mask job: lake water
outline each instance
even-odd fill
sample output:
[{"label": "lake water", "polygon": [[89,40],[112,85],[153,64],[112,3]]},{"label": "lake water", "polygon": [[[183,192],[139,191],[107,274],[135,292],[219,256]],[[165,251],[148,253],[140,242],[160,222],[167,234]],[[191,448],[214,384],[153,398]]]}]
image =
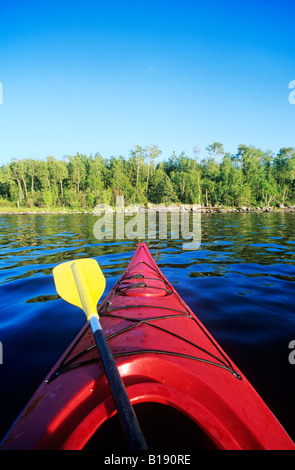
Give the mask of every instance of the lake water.
[{"label": "lake water", "polygon": [[[169,237],[162,240],[145,240],[161,270],[187,303],[248,378],[289,433],[295,440],[295,415],[294,410],[295,366],[289,362],[289,344],[295,337],[295,213],[233,213],[201,214],[201,246],[193,251],[183,250],[183,240]],[[0,338],[3,354],[0,369],[1,388],[0,393],[0,439],[4,435],[43,378],[84,324],[84,314],[78,309],[67,304],[57,296],[51,270],[61,262],[81,257],[95,257],[99,263],[107,279],[106,294],[128,265],[138,243],[138,239],[96,239],[92,233],[97,217],[84,214],[60,215],[0,215]]]}]

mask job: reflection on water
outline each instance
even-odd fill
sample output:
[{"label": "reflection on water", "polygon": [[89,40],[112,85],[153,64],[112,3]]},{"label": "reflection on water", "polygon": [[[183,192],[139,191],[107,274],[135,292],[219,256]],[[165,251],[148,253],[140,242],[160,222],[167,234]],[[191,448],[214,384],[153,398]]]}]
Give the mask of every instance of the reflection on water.
[{"label": "reflection on water", "polygon": [[[145,240],[160,268],[188,304],[247,376],[294,438],[295,426],[291,418],[294,412],[293,393],[295,382],[295,366],[288,363],[288,345],[295,337],[295,296],[294,292],[295,270],[295,213],[280,213],[201,214],[201,247],[192,251],[183,250],[183,239],[175,237],[175,225],[171,237],[171,224],[168,219],[166,239],[158,239],[158,225],[152,227],[156,232],[156,239]],[[0,215],[0,340],[3,346],[3,363],[0,367],[1,385],[1,418],[0,436],[6,431],[36,387],[84,323],[84,316],[80,311],[61,300],[56,293],[52,275],[52,268],[62,262],[81,257],[93,257],[98,260],[107,280],[106,294],[127,266],[138,243],[137,238],[116,238],[115,232],[110,236],[111,227],[106,228],[106,239],[96,239],[93,234],[94,225],[98,218],[87,214],[61,215]],[[126,216],[124,229],[132,230],[132,218]],[[118,233],[124,233],[123,226],[119,226]]]}]

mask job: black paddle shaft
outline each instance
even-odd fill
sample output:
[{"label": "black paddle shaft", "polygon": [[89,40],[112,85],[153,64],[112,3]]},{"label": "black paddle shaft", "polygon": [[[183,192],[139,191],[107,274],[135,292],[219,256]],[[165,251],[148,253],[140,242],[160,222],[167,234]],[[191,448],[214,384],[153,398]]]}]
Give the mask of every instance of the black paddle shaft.
[{"label": "black paddle shaft", "polygon": [[147,446],[135,413],[128,396],[114,359],[109,348],[106,338],[102,329],[97,329],[93,333],[109,385],[120,419],[131,449],[134,450],[147,450]]}]

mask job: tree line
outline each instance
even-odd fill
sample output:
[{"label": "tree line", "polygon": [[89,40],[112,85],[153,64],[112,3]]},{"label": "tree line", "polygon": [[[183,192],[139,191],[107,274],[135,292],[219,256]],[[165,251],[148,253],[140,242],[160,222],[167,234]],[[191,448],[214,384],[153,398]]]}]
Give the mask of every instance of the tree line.
[{"label": "tree line", "polygon": [[115,205],[117,195],[124,195],[126,204],[137,203],[145,206],[148,202],[157,204],[161,203],[168,204],[172,203],[234,206],[249,205],[261,205],[265,206],[294,204],[295,196],[295,148],[282,147],[276,155],[269,150],[265,152],[252,146],[239,145],[236,154],[225,152],[222,144],[217,141],[205,148],[206,154],[202,156],[199,147],[194,148],[192,156],[188,156],[183,152],[178,156],[174,151],[168,160],[160,161],[161,151],[155,144],[145,147],[135,145],[127,157],[123,156],[104,158],[98,153],[90,156],[78,153],[74,156],[68,156],[61,160],[51,156],[45,160],[37,159],[14,159],[0,168],[0,201],[2,205],[6,203],[23,207],[44,207],[49,208],[60,207],[76,209],[92,209],[96,204],[103,203]]}]

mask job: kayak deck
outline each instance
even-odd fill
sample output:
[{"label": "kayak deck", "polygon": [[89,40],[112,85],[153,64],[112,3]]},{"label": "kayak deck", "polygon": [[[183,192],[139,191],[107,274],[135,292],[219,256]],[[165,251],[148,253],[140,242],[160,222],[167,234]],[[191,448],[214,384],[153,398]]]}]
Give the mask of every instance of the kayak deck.
[{"label": "kayak deck", "polygon": [[[145,244],[140,243],[127,269],[98,309],[103,329],[150,449],[166,450],[171,449],[295,449],[295,445],[255,390],[177,293],[158,268]],[[127,444],[119,423],[115,407],[89,325],[85,326],[40,386],[2,444],[2,448],[37,449],[126,449]]]}]

